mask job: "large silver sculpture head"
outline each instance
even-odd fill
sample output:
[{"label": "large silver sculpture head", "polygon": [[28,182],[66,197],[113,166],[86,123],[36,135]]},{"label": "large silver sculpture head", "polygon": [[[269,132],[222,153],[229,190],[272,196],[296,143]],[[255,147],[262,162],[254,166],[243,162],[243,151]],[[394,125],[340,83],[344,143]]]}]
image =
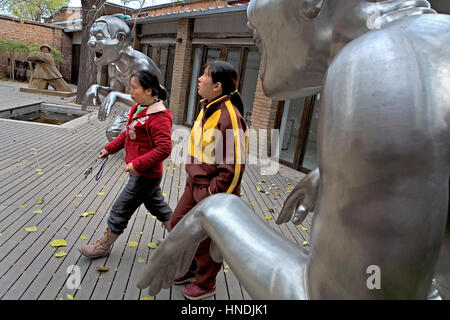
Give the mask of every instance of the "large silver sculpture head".
[{"label": "large silver sculpture head", "polygon": [[264,93],[274,99],[291,99],[296,97],[310,95],[318,92],[327,69],[334,56],[349,42],[370,30],[379,28],[384,23],[402,16],[431,11],[428,1],[420,0],[384,0],[380,1],[350,0],[341,1],[331,0],[251,0],[248,10],[248,27],[253,30],[255,41],[262,56],[262,64],[261,76]]},{"label": "large silver sculpture head", "polygon": [[127,24],[122,20],[113,16],[102,16],[95,21],[90,30],[90,36],[88,43],[91,49],[95,50],[96,56],[94,61],[98,66],[108,65],[113,62],[118,60],[122,51],[125,50],[131,50],[131,31]]}]

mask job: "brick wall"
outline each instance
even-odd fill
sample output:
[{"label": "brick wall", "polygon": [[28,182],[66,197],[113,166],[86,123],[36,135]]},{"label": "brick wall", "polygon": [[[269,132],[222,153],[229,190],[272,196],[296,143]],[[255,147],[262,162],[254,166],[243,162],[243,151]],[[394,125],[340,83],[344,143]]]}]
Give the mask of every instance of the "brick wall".
[{"label": "brick wall", "polygon": [[[0,39],[17,40],[21,41],[27,44],[31,44],[36,43],[41,44],[45,43],[61,51],[65,58],[65,61],[59,66],[61,73],[66,81],[71,80],[72,47],[71,42],[71,38],[63,32],[63,28],[27,20],[20,20],[12,17],[0,16]],[[0,77],[7,77],[8,73],[7,68],[8,61],[6,56],[0,56]]]},{"label": "brick wall", "polygon": [[[267,129],[267,150],[271,151],[270,150],[271,134],[271,129],[275,128],[275,123],[278,110],[279,101],[272,100],[272,99],[264,95],[262,87],[262,82],[260,78],[261,66],[260,67],[255,94],[251,122],[252,123],[251,128],[254,129]],[[257,154],[256,150],[249,150],[253,154]],[[256,147],[256,144],[252,145]]]},{"label": "brick wall", "polygon": [[177,41],[176,45],[171,90],[170,106],[169,107],[174,117],[174,124],[183,124],[185,107],[187,99],[187,91],[189,84],[190,68],[192,52],[192,42],[190,38],[190,35],[192,31],[193,23],[191,19],[179,19],[178,24],[177,39],[181,39],[181,43]]}]

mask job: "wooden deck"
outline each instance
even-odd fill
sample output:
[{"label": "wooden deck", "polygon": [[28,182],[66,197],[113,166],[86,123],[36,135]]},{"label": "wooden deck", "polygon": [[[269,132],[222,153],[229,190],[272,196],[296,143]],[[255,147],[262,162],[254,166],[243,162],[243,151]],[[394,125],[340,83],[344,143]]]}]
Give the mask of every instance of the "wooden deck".
[{"label": "wooden deck", "polygon": [[[95,159],[95,155],[107,142],[104,133],[107,122],[98,122],[95,115],[84,117],[75,128],[0,119],[0,249],[0,299],[47,299],[106,300],[135,300],[146,298],[161,300],[177,300],[184,299],[179,286],[174,286],[160,292],[156,297],[147,297],[147,291],[136,289],[137,280],[151,253],[148,243],[155,242],[165,234],[161,225],[142,205],[130,221],[127,229],[114,245],[109,257],[93,260],[81,256],[77,249],[80,244],[97,240],[104,231],[110,207],[126,182],[127,174],[123,172],[123,152],[109,158],[102,177],[97,183],[93,178],[98,166],[94,166],[94,173],[84,180],[83,172]],[[308,231],[290,224],[276,225],[275,220],[287,195],[301,177],[301,173],[285,168],[280,169],[290,173],[270,176],[261,176],[258,167],[249,165],[245,172],[241,197],[253,206],[256,214],[273,228],[301,246],[309,246],[303,241],[309,241],[310,216],[303,225]],[[184,167],[167,160],[165,164],[165,171],[162,183],[163,192],[170,206],[174,208],[183,191],[186,178]],[[217,277],[217,294],[209,299],[226,300],[230,299],[243,300],[251,299],[247,292],[242,288],[225,261],[224,267]],[[81,273],[80,289],[69,289],[67,268],[72,265],[78,266]],[[68,245],[60,248],[68,254],[60,258],[54,257],[58,249],[49,245],[53,239],[65,239]],[[96,266],[108,266],[109,272],[98,272]],[[96,213],[85,217],[81,215],[89,210]],[[35,226],[37,231],[29,232],[24,229]],[[131,240],[139,244],[134,247],[129,246]],[[43,203],[37,204],[38,198],[43,198]],[[88,240],[79,239],[87,235]]]}]

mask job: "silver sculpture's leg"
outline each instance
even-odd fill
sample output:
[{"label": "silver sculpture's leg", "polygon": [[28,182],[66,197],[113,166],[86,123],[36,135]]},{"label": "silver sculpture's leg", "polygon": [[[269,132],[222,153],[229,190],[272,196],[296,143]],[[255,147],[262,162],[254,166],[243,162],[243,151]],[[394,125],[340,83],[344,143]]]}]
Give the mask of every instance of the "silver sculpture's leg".
[{"label": "silver sculpture's leg", "polygon": [[122,111],[121,113],[117,115],[107,128],[105,133],[108,140],[111,141],[115,139],[125,128],[127,117],[128,112],[126,111]]},{"label": "silver sculpture's leg", "polygon": [[442,297],[447,300],[450,299],[450,203],[449,205],[449,213],[446,232],[443,244],[441,248],[440,255],[439,257],[435,275],[435,285],[439,292]]},{"label": "silver sculpture's leg", "polygon": [[305,280],[308,257],[306,250],[287,240],[281,235],[270,227],[251,210],[250,206],[238,197],[230,194],[217,194],[207,198],[194,207],[176,226],[158,249],[154,253],[138,283],[139,288],[149,287],[149,295],[155,295],[163,288],[168,288],[176,276],[186,272],[191,262],[199,243],[209,236],[243,286],[254,299],[307,299],[308,295]]}]

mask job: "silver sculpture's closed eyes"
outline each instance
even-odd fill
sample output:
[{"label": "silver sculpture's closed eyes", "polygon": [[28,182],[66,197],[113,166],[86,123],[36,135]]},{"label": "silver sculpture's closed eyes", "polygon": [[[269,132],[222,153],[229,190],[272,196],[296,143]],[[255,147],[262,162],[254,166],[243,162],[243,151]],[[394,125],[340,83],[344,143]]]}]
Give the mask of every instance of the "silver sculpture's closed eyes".
[{"label": "silver sculpture's closed eyes", "polygon": [[[299,225],[309,211],[314,211],[309,252],[289,241],[262,222],[242,200],[233,195],[219,194],[206,198],[181,220],[153,255],[138,284],[140,288],[148,287],[151,295],[171,285],[173,278],[187,270],[198,244],[208,236],[213,240],[212,255],[216,260],[225,259],[241,283],[254,299],[424,299],[430,296],[439,297],[432,284],[434,276],[438,287],[450,289],[450,225],[446,223],[449,211],[450,139],[450,16],[435,13],[427,1],[401,0],[372,1],[350,0],[341,1],[251,0],[248,9],[249,28],[253,29],[255,40],[262,55],[262,82],[265,93],[273,98],[286,99],[308,95],[321,91],[318,133],[318,167],[302,180],[287,199],[278,219],[278,223],[288,222],[294,214],[293,222]],[[378,270],[379,282],[374,286],[371,280],[372,270]]]},{"label": "silver sculpture's closed eyes", "polygon": [[[108,72],[109,86],[103,86],[96,84],[92,85],[86,92],[83,102],[85,108],[91,101],[95,105],[101,104],[98,114],[99,120],[104,121],[110,113],[113,106],[117,100],[131,106],[134,102],[128,93],[129,89],[129,82],[133,73],[142,70],[147,70],[156,76],[161,84],[163,79],[161,71],[151,59],[142,53],[132,48],[131,43],[131,32],[127,24],[122,20],[113,16],[104,16],[97,19],[91,27],[88,43],[91,49],[95,51],[96,56],[94,60],[98,67],[104,66],[108,66]],[[107,139],[111,141],[123,130],[126,119],[126,112],[118,115],[110,124],[106,132]],[[101,103],[99,94],[106,95],[105,99]]]}]

